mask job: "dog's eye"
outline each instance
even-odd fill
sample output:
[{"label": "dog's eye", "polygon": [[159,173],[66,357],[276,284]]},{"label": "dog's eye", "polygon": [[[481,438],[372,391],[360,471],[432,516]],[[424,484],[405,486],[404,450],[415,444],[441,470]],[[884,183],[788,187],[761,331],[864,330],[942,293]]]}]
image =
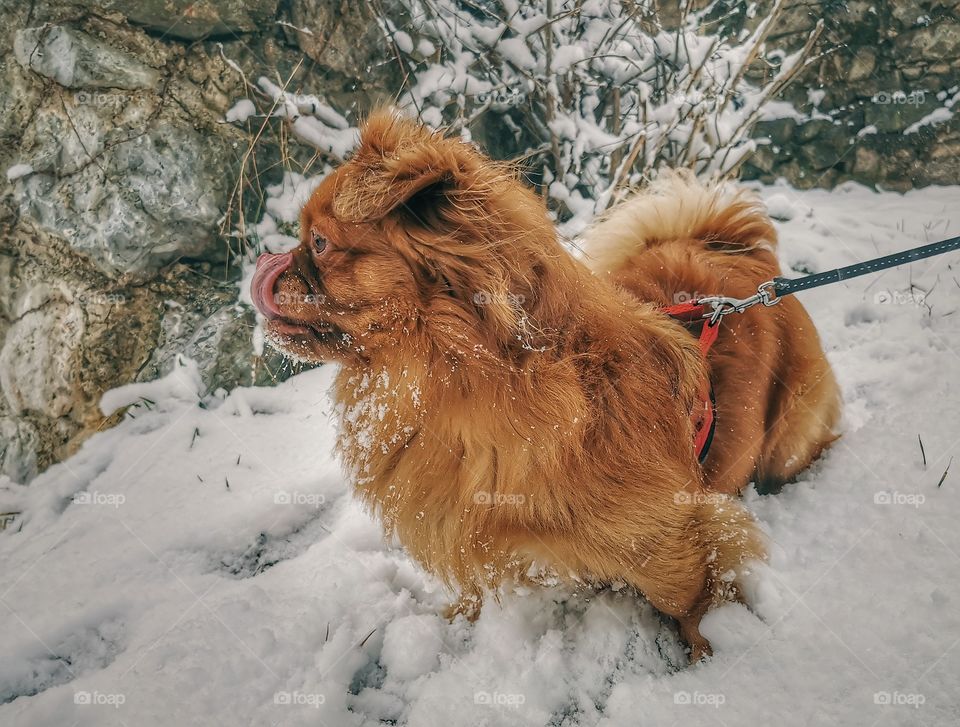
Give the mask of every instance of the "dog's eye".
[{"label": "dog's eye", "polygon": [[328,248],[328,243],[327,239],[316,231],[311,231],[313,248],[315,252],[319,254],[324,252]]}]

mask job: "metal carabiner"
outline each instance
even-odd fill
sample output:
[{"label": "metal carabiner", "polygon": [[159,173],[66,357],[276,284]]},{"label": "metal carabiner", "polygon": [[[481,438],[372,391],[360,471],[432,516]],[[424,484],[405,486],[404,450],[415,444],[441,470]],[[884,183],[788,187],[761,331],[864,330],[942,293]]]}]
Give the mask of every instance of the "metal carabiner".
[{"label": "metal carabiner", "polygon": [[698,304],[711,306],[712,310],[701,317],[708,319],[711,326],[716,325],[723,316],[732,313],[740,313],[757,304],[761,303],[768,308],[780,302],[780,297],[775,296],[775,281],[768,281],[761,284],[758,288],[757,293],[747,298],[741,299],[725,296],[711,296],[697,300]]}]

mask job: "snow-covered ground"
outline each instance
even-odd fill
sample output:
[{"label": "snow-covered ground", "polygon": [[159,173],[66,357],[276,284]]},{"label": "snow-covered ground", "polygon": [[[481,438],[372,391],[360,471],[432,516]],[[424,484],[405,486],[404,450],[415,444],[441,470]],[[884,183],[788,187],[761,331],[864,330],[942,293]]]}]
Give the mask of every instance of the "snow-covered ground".
[{"label": "snow-covered ground", "polygon": [[[488,725],[950,725],[960,723],[960,463],[937,485],[957,450],[960,431],[960,255],[954,254],[801,295],[821,332],[847,399],[842,438],[802,479],[775,496],[745,498],[776,542],[762,619],[735,604],[713,612],[703,626],[716,651],[710,661],[688,667],[673,629],[644,602],[628,592],[574,593],[563,590],[517,594],[486,606],[476,624],[447,623],[436,614],[450,596],[413,564],[356,503],[331,451],[335,433],[327,391],[331,367],[308,371],[273,389],[246,389],[198,400],[196,374],[188,362],[164,381],[109,393],[106,408],[136,402],[123,423],[90,439],[78,453],[25,487],[0,481],[0,512],[23,512],[0,536],[0,725],[374,725],[382,722],[432,727]],[[762,188],[782,233],[781,256],[790,274],[827,269],[959,233],[960,188],[934,188],[898,195],[851,186],[832,191],[796,192],[787,187]]]}]

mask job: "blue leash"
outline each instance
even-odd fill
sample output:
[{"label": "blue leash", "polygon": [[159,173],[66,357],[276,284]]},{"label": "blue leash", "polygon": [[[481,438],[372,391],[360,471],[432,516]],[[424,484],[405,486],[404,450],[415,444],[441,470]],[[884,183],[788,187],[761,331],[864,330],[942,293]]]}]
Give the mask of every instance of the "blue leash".
[{"label": "blue leash", "polygon": [[696,304],[709,305],[713,310],[702,316],[708,318],[711,326],[716,324],[724,315],[735,312],[739,313],[759,303],[769,307],[779,302],[780,298],[801,291],[835,283],[918,260],[960,249],[960,236],[948,239],[856,264],[843,267],[794,279],[777,277],[760,285],[756,294],[744,299],[740,299],[723,296],[715,296],[699,299]]}]

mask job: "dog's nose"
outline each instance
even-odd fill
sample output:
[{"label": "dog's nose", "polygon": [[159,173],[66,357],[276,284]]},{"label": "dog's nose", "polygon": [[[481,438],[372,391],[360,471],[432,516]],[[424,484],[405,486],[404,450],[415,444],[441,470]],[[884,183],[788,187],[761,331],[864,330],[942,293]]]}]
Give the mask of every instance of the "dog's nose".
[{"label": "dog's nose", "polygon": [[261,313],[269,319],[280,317],[284,315],[277,304],[274,290],[278,277],[291,266],[293,259],[292,253],[277,254],[265,253],[258,258],[256,265],[256,270],[251,283],[251,295],[254,304]]}]

